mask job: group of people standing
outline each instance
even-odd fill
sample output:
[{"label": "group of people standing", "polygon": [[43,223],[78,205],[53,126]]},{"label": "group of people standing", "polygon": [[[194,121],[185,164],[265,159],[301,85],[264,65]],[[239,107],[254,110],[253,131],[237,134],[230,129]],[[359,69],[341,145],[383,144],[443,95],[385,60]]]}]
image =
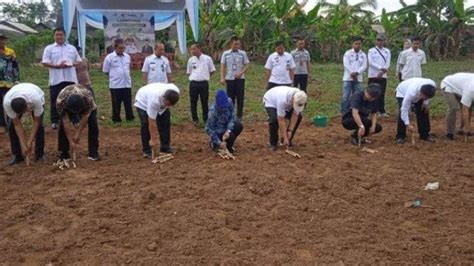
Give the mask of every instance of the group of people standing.
[{"label": "group of people standing", "polygon": [[[59,158],[67,160],[75,155],[83,130],[88,126],[88,158],[94,161],[99,160],[99,129],[97,121],[97,106],[89,75],[89,66],[87,59],[79,57],[80,48],[66,43],[64,30],[59,28],[54,31],[54,43],[45,47],[42,63],[49,71],[50,115],[52,129],[58,130],[58,144]],[[235,151],[234,144],[243,129],[242,121],[245,95],[245,75],[249,68],[250,61],[245,51],[241,50],[241,40],[234,36],[230,41],[230,49],[222,53],[220,64],[220,82],[226,86],[226,90],[219,89],[209,109],[209,82],[216,69],[211,57],[203,53],[198,43],[190,46],[191,55],[185,68],[189,78],[190,107],[192,123],[197,126],[200,122],[197,110],[199,99],[202,109],[203,121],[210,139],[209,145],[212,150],[226,149],[231,153]],[[342,126],[351,131],[351,143],[357,144],[369,142],[368,136],[383,131],[377,118],[389,116],[385,109],[385,95],[391,62],[391,51],[384,46],[384,37],[379,35],[374,47],[366,55],[361,49],[363,40],[359,37],[353,37],[352,49],[345,52],[343,62],[344,68],[341,106]],[[263,97],[263,103],[268,115],[270,149],[275,151],[279,146],[292,147],[294,136],[302,120],[302,115],[308,99],[306,92],[311,76],[311,56],[305,48],[305,41],[301,39],[296,42],[296,49],[288,53],[283,42],[275,43],[275,52],[269,56],[265,65],[266,75],[266,91]],[[19,83],[19,71],[14,52],[5,46],[5,37],[0,35],[0,89],[6,121],[0,120],[0,128],[8,124],[13,159],[11,165],[25,161],[33,151],[37,161],[44,160],[44,92],[37,86],[30,83]],[[145,85],[137,91],[134,105],[140,121],[143,158],[151,158],[155,147],[160,140],[160,153],[171,153],[171,108],[180,100],[180,90],[175,86],[170,63],[166,57],[163,43],[155,43],[154,53],[145,59],[142,69],[142,80]],[[401,81],[396,90],[399,112],[397,132],[397,143],[403,143],[406,137],[406,130],[415,131],[408,114],[413,107],[421,140],[435,142],[430,134],[429,101],[435,94],[437,85],[434,81],[422,77],[422,65],[426,63],[425,53],[419,49],[420,39],[414,38],[405,44],[411,44],[400,55],[397,61],[397,73]],[[125,51],[125,42],[117,38],[114,43],[114,50],[106,56],[101,69],[108,77],[112,106],[112,122],[121,123],[121,105],[125,106],[125,120],[133,120],[131,66],[130,57]],[[440,85],[448,105],[447,138],[454,139],[456,112],[463,106],[463,118],[460,133],[469,134],[471,109],[474,98],[474,74],[460,73],[445,78]],[[33,118],[33,125],[28,139],[20,118],[30,112]],[[363,76],[368,67],[368,85],[363,89]]]},{"label": "group of people standing", "polygon": [[[353,48],[344,54],[344,71],[341,106],[342,122],[344,128],[352,131],[351,142],[356,145],[370,141],[365,137],[381,132],[383,127],[378,123],[378,117],[389,117],[385,109],[385,94],[387,87],[388,72],[391,62],[391,51],[384,47],[384,37],[378,34],[375,47],[369,49],[368,56],[361,50],[362,38],[358,37],[353,38]],[[413,110],[416,116],[417,131],[422,141],[436,142],[430,133],[431,129],[429,114],[430,99],[435,96],[437,85],[433,80],[423,77],[422,66],[427,63],[425,53],[420,49],[421,41],[417,36],[405,41],[405,48],[398,56],[396,73],[400,82],[396,89],[396,94],[399,110],[396,140],[398,144],[404,144],[407,134],[407,128],[413,135],[415,131],[414,123],[410,123],[409,114]],[[453,141],[456,121],[456,113],[463,105],[462,122],[458,134],[471,135],[470,128],[470,121],[472,110],[472,103],[474,99],[474,73],[458,73],[446,77],[441,83],[439,87],[442,91],[448,105],[447,126],[447,138]],[[368,69],[368,84],[365,90],[362,89],[363,74]]]}]

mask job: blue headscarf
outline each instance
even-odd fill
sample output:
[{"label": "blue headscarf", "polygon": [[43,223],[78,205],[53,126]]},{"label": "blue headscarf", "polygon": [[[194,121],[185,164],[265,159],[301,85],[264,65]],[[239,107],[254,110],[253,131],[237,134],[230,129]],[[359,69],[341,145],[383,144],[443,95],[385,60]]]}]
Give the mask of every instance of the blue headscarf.
[{"label": "blue headscarf", "polygon": [[225,108],[230,106],[229,98],[228,97],[227,93],[223,90],[218,90],[216,94],[216,105],[220,108]]}]

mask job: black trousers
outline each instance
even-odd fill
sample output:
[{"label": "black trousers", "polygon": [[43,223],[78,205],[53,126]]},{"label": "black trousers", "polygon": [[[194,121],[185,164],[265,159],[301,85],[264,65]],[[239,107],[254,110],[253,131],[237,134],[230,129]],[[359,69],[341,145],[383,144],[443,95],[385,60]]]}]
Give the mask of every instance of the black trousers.
[{"label": "black trousers", "polygon": [[[423,100],[420,100],[413,106],[416,117],[418,130],[419,135],[421,139],[426,139],[429,135],[430,129],[430,125],[429,114],[424,112],[422,109],[423,105]],[[405,123],[401,120],[401,112],[399,111],[398,121],[397,128],[397,132],[396,139],[406,139],[406,127]],[[401,105],[402,107],[403,98],[397,98],[400,111]]]},{"label": "black trousers", "polygon": [[[353,138],[358,138],[358,133],[359,127],[356,123],[352,115],[351,115],[342,119],[342,124],[345,129],[350,130],[354,130],[353,134],[352,135]],[[372,123],[371,119],[368,117],[362,117],[361,115],[361,120],[365,128],[365,133],[364,137],[368,136],[370,132],[371,127],[373,126]],[[377,123],[375,126],[375,134],[380,133],[383,129],[381,125]]]},{"label": "black trousers", "polygon": [[[159,134],[160,142],[160,152],[170,152],[171,129],[170,131],[171,123],[171,114],[168,108],[164,113],[156,117],[156,122]],[[137,108],[137,112],[140,119],[141,127],[141,131],[142,149],[143,153],[150,155],[152,150],[149,144],[150,138],[151,140],[149,129],[149,123],[148,116],[146,111],[139,108]]]},{"label": "black trousers", "polygon": [[305,92],[307,92],[308,79],[308,75],[306,74],[295,74],[294,77],[294,87],[298,88],[301,90]]},{"label": "black trousers", "polygon": [[4,88],[0,88],[0,127],[6,127],[7,125],[6,117],[4,111],[3,104],[3,100],[5,95],[8,91],[10,89]]},{"label": "black trousers", "polygon": [[113,88],[115,89],[110,89],[112,101],[112,121],[115,122],[122,122],[120,115],[121,111],[121,104],[123,103],[125,111],[126,119],[127,120],[129,121],[134,119],[134,116],[132,108],[132,95],[131,88],[123,88],[117,89]]},{"label": "black trousers", "polygon": [[368,80],[368,84],[375,83],[380,85],[381,89],[382,89],[381,94],[377,100],[376,101],[377,111],[382,114],[386,113],[385,106],[385,98],[387,83],[387,79],[385,78],[369,78]]},{"label": "black trousers", "polygon": [[50,119],[51,123],[59,123],[60,118],[56,108],[56,104],[57,98],[59,94],[65,87],[75,84],[74,82],[62,82],[60,83],[49,87],[50,93]]},{"label": "black trousers", "polygon": [[[14,156],[18,158],[23,158],[22,154],[21,145],[20,141],[15,129],[12,119],[7,118],[7,127],[8,129],[11,148],[11,151]],[[45,137],[45,133],[43,121],[43,113],[40,118],[40,124],[37,132],[35,138],[35,153],[36,159],[44,155]],[[21,120],[21,115],[20,118]]]},{"label": "black trousers", "polygon": [[245,79],[237,79],[233,80],[226,80],[227,89],[227,93],[228,95],[231,99],[233,103],[237,108],[237,116],[240,120],[241,119],[243,115],[244,98],[245,86]]},{"label": "black trousers", "polygon": [[[278,135],[279,131],[278,118],[277,114],[277,110],[276,108],[266,107],[266,110],[269,117],[269,130],[270,136],[269,141],[271,146],[277,146],[279,137]],[[293,130],[292,139],[295,134],[302,120],[302,116],[303,115],[299,114],[298,119]],[[291,118],[293,113],[293,109],[289,110],[291,111],[286,112],[286,117],[285,115],[286,120]],[[288,127],[287,130],[291,130]],[[290,141],[291,146],[291,142],[292,138]]]},{"label": "black trousers", "polygon": [[290,84],[279,84],[271,82],[268,82],[267,87],[267,91],[275,87],[280,86],[289,86],[291,87],[292,86],[291,82]]},{"label": "black trousers", "polygon": [[190,84],[190,99],[191,107],[190,105],[191,110],[192,120],[196,122],[200,121],[199,120],[197,111],[197,107],[198,99],[200,98],[202,109],[203,118],[204,122],[206,122],[208,118],[208,114],[209,110],[208,106],[209,90],[209,82],[207,81],[191,81]]},{"label": "black trousers", "polygon": [[[93,111],[90,115],[88,119],[88,156],[94,157],[98,155],[99,141],[99,130],[97,118],[97,111]],[[60,152],[60,159],[70,159],[69,148],[69,142],[64,129],[63,121],[61,119],[59,124],[58,139],[58,149]],[[70,116],[70,119],[72,119],[72,116],[68,114],[64,114]]]},{"label": "black trousers", "polygon": [[[234,123],[234,127],[230,134],[229,133],[229,138],[226,140],[227,148],[228,149],[230,150],[234,145],[236,140],[243,130],[243,125],[239,121],[235,121]],[[223,140],[223,136],[225,133],[224,131],[222,134],[218,134],[218,136],[221,141]],[[220,147],[212,146],[213,149],[216,150]]]}]

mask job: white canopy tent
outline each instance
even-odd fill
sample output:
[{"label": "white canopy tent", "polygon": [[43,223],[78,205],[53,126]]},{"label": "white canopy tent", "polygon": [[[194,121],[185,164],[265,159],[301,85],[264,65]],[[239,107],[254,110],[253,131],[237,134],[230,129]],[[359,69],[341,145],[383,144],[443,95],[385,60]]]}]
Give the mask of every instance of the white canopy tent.
[{"label": "white canopy tent", "polygon": [[66,32],[66,38],[69,38],[75,14],[77,14],[77,29],[79,46],[83,47],[82,52],[85,53],[86,39],[86,23],[98,29],[103,29],[103,12],[108,11],[129,11],[150,12],[154,12],[155,30],[162,30],[169,27],[176,21],[178,41],[181,53],[186,54],[186,35],[185,10],[187,10],[190,23],[195,41],[198,40],[199,11],[198,13],[199,4],[198,0],[99,0],[62,0],[63,4],[63,14],[64,28]]}]

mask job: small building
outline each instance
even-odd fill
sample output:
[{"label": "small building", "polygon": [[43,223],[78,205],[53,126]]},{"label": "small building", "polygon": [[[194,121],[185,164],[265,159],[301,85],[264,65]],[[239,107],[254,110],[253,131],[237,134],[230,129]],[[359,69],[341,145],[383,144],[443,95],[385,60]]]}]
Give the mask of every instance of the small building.
[{"label": "small building", "polygon": [[39,32],[34,29],[22,23],[15,22],[9,21],[3,20],[5,21],[0,21],[0,25],[3,25],[9,28],[11,28],[21,32],[25,34],[25,35],[30,34],[36,34]]}]

